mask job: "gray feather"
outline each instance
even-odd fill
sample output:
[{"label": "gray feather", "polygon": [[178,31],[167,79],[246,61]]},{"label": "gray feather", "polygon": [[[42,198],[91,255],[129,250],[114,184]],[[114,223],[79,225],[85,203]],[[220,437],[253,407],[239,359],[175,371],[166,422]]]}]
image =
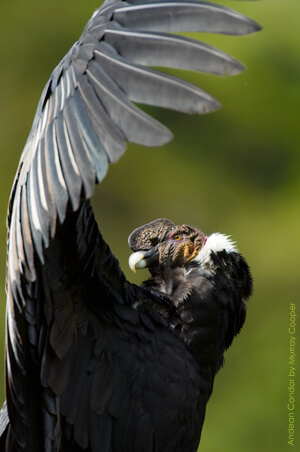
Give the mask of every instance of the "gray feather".
[{"label": "gray feather", "polygon": [[132,142],[149,146],[158,146],[164,144],[170,140],[172,136],[168,129],[133,105],[127,98],[124,93],[118,87],[108,76],[94,59],[90,64],[87,72],[90,81],[110,116],[126,136],[126,140]]},{"label": "gray feather", "polygon": [[[20,232],[21,236],[19,236],[17,241],[18,245],[22,242],[24,250],[25,259],[23,265],[25,276],[28,281],[33,282],[36,278],[36,273],[34,263],[34,250],[32,246],[32,239],[29,220],[27,203],[27,199],[26,186],[22,186],[20,192],[19,199],[20,221],[21,230]],[[55,214],[54,217],[55,220]]]},{"label": "gray feather", "polygon": [[42,228],[40,222],[40,217],[41,213],[38,209],[38,205],[36,197],[37,197],[37,193],[35,189],[34,184],[33,166],[31,166],[28,175],[27,189],[28,199],[28,209],[30,226],[31,230],[31,234],[35,250],[41,262],[44,263],[42,240],[43,239],[41,230]]},{"label": "gray feather", "polygon": [[216,33],[234,35],[242,35],[252,33],[261,29],[258,24],[242,14],[228,8],[212,3],[191,1],[187,0],[161,1],[157,0],[151,1],[137,0],[129,1],[130,6],[121,7],[116,9],[114,15],[114,20],[124,27],[133,30],[176,32],[192,31]]},{"label": "gray feather", "polygon": [[86,107],[88,110],[89,117],[95,132],[103,145],[109,158],[110,162],[116,162],[125,151],[126,147],[126,138],[120,129],[112,119],[108,115],[96,93],[86,76],[81,78],[79,86],[79,90]]},{"label": "gray feather", "polygon": [[92,162],[82,138],[82,135],[78,123],[76,119],[74,109],[75,111],[74,103],[72,97],[71,97],[66,101],[63,113],[64,118],[66,127],[66,137],[69,141],[76,163],[81,175],[84,191],[84,197],[90,198],[94,190],[95,179],[95,170],[93,167]]},{"label": "gray feather", "polygon": [[59,220],[61,223],[64,221],[67,203],[68,203],[68,197],[66,184],[63,175],[60,162],[59,151],[56,140],[54,122],[51,122],[48,127],[45,138],[45,149],[47,161],[51,183],[51,188],[53,193],[58,216]]},{"label": "gray feather", "polygon": [[217,109],[221,106],[216,100],[206,93],[193,85],[179,79],[163,73],[145,68],[142,66],[131,63],[116,54],[112,56],[109,47],[103,45],[100,52],[96,50],[95,57],[99,64],[116,83],[120,87],[127,97],[135,102],[163,107],[188,113],[196,113],[203,114]]},{"label": "gray feather", "polygon": [[96,173],[97,181],[102,181],[106,174],[108,170],[108,164],[109,164],[107,155],[103,147],[101,142],[98,138],[96,133],[94,130],[90,121],[88,113],[81,96],[79,91],[76,90],[72,99],[74,104],[74,113],[78,123],[79,130],[81,131],[83,140],[86,147],[88,151],[94,166]]},{"label": "gray feather", "polygon": [[[182,36],[175,36],[163,33],[158,33],[142,32],[119,29],[107,29],[104,42],[110,44],[118,53],[132,62],[149,66],[162,66],[186,69],[219,75],[232,75],[237,74],[244,70],[244,66],[236,60],[213,46]],[[101,42],[98,48],[100,51]]]},{"label": "gray feather", "polygon": [[61,111],[58,116],[55,120],[55,129],[56,135],[57,145],[60,150],[60,154],[61,166],[68,189],[69,199],[74,211],[79,207],[80,196],[82,188],[82,181],[80,173],[74,157],[72,147],[68,135],[66,128],[66,124],[63,117],[63,113]]}]

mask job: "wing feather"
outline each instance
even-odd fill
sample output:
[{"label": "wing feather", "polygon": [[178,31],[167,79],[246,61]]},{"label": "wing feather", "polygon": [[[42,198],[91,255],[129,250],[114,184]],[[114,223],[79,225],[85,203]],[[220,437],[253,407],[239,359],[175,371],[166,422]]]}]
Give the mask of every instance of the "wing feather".
[{"label": "wing feather", "polygon": [[[20,247],[23,243],[24,253],[24,264],[23,268],[25,277],[27,281],[31,282],[35,281],[36,277],[36,273],[34,263],[34,250],[32,246],[32,238],[29,219],[27,204],[27,199],[26,186],[22,186],[20,191],[19,200],[19,205],[15,212],[20,212],[20,228],[17,232],[17,237],[16,242]],[[52,217],[55,218],[55,213]]]},{"label": "wing feather", "polygon": [[[49,183],[49,176],[47,172],[48,163],[45,158],[45,153],[42,149],[45,144],[43,139],[39,143],[38,151],[34,157],[32,165],[29,171],[28,179],[29,201],[28,205],[31,219],[30,223],[32,228],[32,236],[34,239],[41,261],[43,258],[43,247],[49,247],[49,234],[53,238],[55,230],[56,220],[56,210],[53,197]],[[40,188],[37,191],[36,187]]]},{"label": "wing feather", "polygon": [[42,241],[43,238],[42,235],[42,228],[40,220],[40,216],[41,212],[38,208],[37,199],[37,193],[34,184],[33,165],[29,168],[27,189],[28,197],[28,209],[30,226],[31,230],[31,234],[34,248],[40,259],[43,264],[44,262]]},{"label": "wing feather", "polygon": [[78,88],[85,105],[88,110],[88,114],[93,127],[98,137],[99,141],[104,147],[110,162],[116,162],[124,152],[126,148],[126,139],[123,133],[117,125],[108,115],[90,82],[87,77],[86,77],[81,80]]},{"label": "wing feather", "polygon": [[68,189],[69,199],[72,206],[73,210],[77,210],[78,206],[79,206],[80,196],[82,189],[82,179],[77,165],[73,153],[72,148],[67,130],[65,120],[61,111],[58,116],[55,120],[55,130],[57,146],[60,150],[60,156],[61,166]]},{"label": "wing feather", "polygon": [[84,145],[92,160],[93,166],[96,172],[97,181],[101,182],[105,176],[108,170],[108,166],[109,162],[107,154],[92,125],[88,115],[87,109],[81,96],[78,90],[74,94],[73,99],[75,116],[79,127],[79,130],[82,134],[82,140]]},{"label": "wing feather", "polygon": [[124,29],[107,29],[104,42],[100,43],[96,52],[98,52],[105,42],[110,44],[115,51],[127,59],[130,65],[130,62],[148,66],[163,66],[186,69],[219,75],[232,75],[237,74],[244,70],[244,66],[239,62],[225,53],[214,47],[200,41],[182,36],[172,35],[165,33],[159,33],[135,31]]},{"label": "wing feather", "polygon": [[197,113],[202,114],[212,110],[216,110],[221,106],[218,102],[206,93],[195,86],[179,79],[153,70],[147,69],[142,66],[131,63],[116,54],[113,57],[109,49],[104,50],[102,45],[101,52],[95,50],[95,59],[100,63],[102,68],[110,75],[126,95],[130,99],[136,102],[167,108],[188,113]]},{"label": "wing feather", "polygon": [[94,59],[90,64],[87,73],[90,81],[109,115],[125,135],[127,141],[133,142],[150,146],[158,146],[170,141],[171,135],[168,129],[133,105],[127,98],[124,93]]},{"label": "wing feather", "polygon": [[73,98],[71,97],[66,101],[63,113],[66,129],[67,139],[69,140],[75,161],[80,172],[85,197],[88,198],[92,195],[96,178],[95,170],[93,166],[92,161],[89,154],[85,144],[82,138],[82,133],[74,113],[74,105]]},{"label": "wing feather", "polygon": [[226,34],[233,35],[242,35],[258,31],[260,28],[258,24],[245,16],[231,9],[212,3],[189,0],[174,0],[170,1],[150,0],[128,0],[129,5],[124,7],[117,8],[114,13],[114,20],[124,27],[133,30],[145,30],[171,32],[182,32],[186,31],[195,32],[205,32]]},{"label": "wing feather", "polygon": [[56,209],[60,223],[64,221],[68,199],[68,195],[67,188],[63,174],[61,166],[59,154],[59,150],[57,144],[55,130],[55,123],[52,121],[49,125],[45,137],[45,149],[47,164],[49,171],[52,192],[53,192]]}]

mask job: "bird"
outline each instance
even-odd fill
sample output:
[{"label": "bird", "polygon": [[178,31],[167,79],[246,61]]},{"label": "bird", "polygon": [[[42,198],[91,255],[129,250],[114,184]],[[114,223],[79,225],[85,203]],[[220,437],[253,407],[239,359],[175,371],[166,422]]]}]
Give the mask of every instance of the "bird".
[{"label": "bird", "polygon": [[79,39],[54,70],[43,91],[28,139],[23,150],[11,192],[8,211],[6,346],[6,401],[0,415],[1,448],[7,452],[21,451],[156,452],[195,452],[199,444],[207,404],[213,389],[214,378],[224,361],[224,353],[243,326],[246,315],[246,303],[252,292],[252,278],[249,266],[230,237],[221,233],[205,234],[201,229],[185,224],[178,225],[163,217],[135,229],[128,238],[130,250],[129,265],[134,272],[142,268],[148,269],[150,277],[139,285],[130,283],[99,229],[90,202],[96,185],[104,179],[110,163],[116,163],[125,152],[127,141],[146,146],[161,146],[172,140],[172,134],[166,127],[137,107],[136,103],[166,108],[187,113],[207,114],[220,108],[219,102],[198,87],[154,67],[178,68],[221,75],[236,75],[245,67],[232,57],[206,43],[178,34],[185,31],[243,35],[260,31],[260,25],[237,11],[213,3],[193,0],[107,0],[93,14]]}]

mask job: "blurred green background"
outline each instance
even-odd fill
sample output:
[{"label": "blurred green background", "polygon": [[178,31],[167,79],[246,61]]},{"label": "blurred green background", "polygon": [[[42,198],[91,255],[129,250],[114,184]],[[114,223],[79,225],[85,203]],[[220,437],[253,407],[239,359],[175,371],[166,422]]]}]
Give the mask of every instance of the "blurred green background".
[{"label": "blurred green background", "polygon": [[[248,70],[238,77],[224,78],[189,73],[185,76],[219,99],[224,107],[218,112],[204,117],[184,115],[157,110],[154,115],[172,129],[176,140],[162,149],[148,149],[131,145],[120,162],[112,167],[103,184],[97,188],[93,203],[101,229],[131,280],[136,282],[146,277],[146,272],[136,276],[127,272],[127,235],[136,227],[158,217],[167,217],[178,223],[190,223],[202,228],[207,233],[219,231],[232,235],[252,268],[255,284],[254,294],[249,304],[247,322],[241,334],[227,353],[225,366],[216,377],[214,392],[208,406],[200,450],[204,452],[218,451],[227,452],[280,452],[288,450],[288,435],[289,305],[294,302],[300,315],[300,284],[299,280],[300,228],[299,196],[300,192],[300,129],[299,122],[300,100],[300,1],[265,0],[260,2],[236,2],[227,0],[223,3],[245,13],[263,25],[264,30],[256,35],[241,37],[207,36],[202,38],[228,52],[245,63]],[[52,70],[77,38],[92,13],[100,5],[94,0],[1,0],[0,7],[0,277],[1,284],[0,325],[0,362],[3,363],[5,300],[6,209],[11,186],[23,146],[29,132],[40,94]],[[296,424],[295,445],[300,442],[300,386],[296,380]],[[4,400],[3,371],[0,367],[0,401]],[[300,341],[300,316],[295,336]],[[296,341],[298,359],[300,347]]]}]

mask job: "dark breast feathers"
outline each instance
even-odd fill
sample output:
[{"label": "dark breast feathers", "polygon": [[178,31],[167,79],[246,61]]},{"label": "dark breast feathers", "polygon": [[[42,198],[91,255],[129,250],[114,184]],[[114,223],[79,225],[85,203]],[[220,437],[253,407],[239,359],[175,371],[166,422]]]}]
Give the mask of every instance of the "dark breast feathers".
[{"label": "dark breast feathers", "polygon": [[131,101],[161,106],[187,112],[207,113],[219,107],[218,102],[198,88],[174,77],[148,68],[152,66],[182,67],[217,74],[236,74],[244,67],[231,57],[205,44],[170,33],[188,30],[233,34],[247,34],[259,30],[259,26],[248,18],[225,7],[203,2],[137,0],[126,2],[106,1],[88,23],[81,37],[54,71],[44,90],[29,137],[23,152],[11,195],[8,217],[7,308],[6,339],[6,404],[1,413],[1,447],[8,452],[72,451],[107,452],[195,452],[198,446],[207,402],[212,391],[214,378],[223,361],[223,354],[243,325],[245,318],[245,300],[250,296],[252,283],[248,266],[228,237],[221,234],[206,235],[192,226],[175,224],[165,219],[159,219],[135,230],[128,239],[132,254],[128,263],[133,270],[148,267],[151,277],[140,286],[129,283],[99,230],[89,203],[95,184],[103,179],[110,163],[119,159],[129,141],[151,146],[160,145],[172,139],[166,128],[134,106]]}]

